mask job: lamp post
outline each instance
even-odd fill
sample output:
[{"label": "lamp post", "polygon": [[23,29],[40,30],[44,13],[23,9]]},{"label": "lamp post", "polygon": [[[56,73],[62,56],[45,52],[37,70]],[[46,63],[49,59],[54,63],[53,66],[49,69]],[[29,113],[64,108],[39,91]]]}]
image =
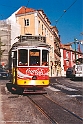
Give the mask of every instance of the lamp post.
[{"label": "lamp post", "polygon": [[76,55],[77,51],[76,47],[76,43],[77,45],[78,43],[82,45],[83,45],[83,40],[77,40],[75,37],[73,42],[67,43],[67,45],[71,45],[74,44],[75,52],[74,50],[75,56],[75,63],[77,58]]},{"label": "lamp post", "polygon": [[74,42],[75,48],[75,63],[76,61],[76,43],[78,42],[76,38],[74,38]]}]

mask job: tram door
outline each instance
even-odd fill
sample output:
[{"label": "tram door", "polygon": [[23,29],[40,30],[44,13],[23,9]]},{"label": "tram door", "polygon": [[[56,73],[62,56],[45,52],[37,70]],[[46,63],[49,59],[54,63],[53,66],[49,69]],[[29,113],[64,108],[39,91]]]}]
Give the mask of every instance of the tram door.
[{"label": "tram door", "polygon": [[15,84],[17,83],[17,51],[13,51],[12,54],[12,83]]}]

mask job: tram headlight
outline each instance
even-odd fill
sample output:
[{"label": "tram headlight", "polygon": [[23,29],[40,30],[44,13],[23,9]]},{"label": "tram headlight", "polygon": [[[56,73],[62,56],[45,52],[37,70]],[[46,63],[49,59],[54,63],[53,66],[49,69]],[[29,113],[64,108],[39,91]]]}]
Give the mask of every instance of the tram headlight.
[{"label": "tram headlight", "polygon": [[33,80],[37,80],[37,76],[33,76],[32,79]]}]

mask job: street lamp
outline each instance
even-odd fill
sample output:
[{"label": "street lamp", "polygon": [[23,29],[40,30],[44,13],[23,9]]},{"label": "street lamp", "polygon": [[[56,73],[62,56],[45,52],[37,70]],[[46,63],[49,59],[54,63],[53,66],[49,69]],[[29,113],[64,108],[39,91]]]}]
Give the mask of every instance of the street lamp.
[{"label": "street lamp", "polygon": [[76,61],[76,43],[79,41],[75,38],[74,37],[74,41],[75,49],[75,63]]},{"label": "street lamp", "polygon": [[83,45],[83,40],[78,40],[75,38],[74,37],[74,41],[69,43],[67,43],[67,45],[71,45],[74,44],[75,49],[74,54],[75,52],[75,63],[76,61],[76,55],[77,51],[76,46],[76,42],[78,45],[78,43],[82,45]]}]

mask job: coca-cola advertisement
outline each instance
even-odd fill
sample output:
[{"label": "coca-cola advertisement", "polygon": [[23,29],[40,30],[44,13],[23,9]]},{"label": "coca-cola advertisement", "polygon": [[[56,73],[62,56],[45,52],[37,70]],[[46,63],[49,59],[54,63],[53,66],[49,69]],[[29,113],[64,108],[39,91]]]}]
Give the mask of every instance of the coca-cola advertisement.
[{"label": "coca-cola advertisement", "polygon": [[19,67],[17,70],[17,75],[19,79],[26,79],[31,80],[33,76],[36,76],[37,78],[37,80],[45,80],[49,79],[49,76],[48,71],[49,71],[48,67],[26,67],[28,68],[24,67],[19,68],[21,67]]}]

